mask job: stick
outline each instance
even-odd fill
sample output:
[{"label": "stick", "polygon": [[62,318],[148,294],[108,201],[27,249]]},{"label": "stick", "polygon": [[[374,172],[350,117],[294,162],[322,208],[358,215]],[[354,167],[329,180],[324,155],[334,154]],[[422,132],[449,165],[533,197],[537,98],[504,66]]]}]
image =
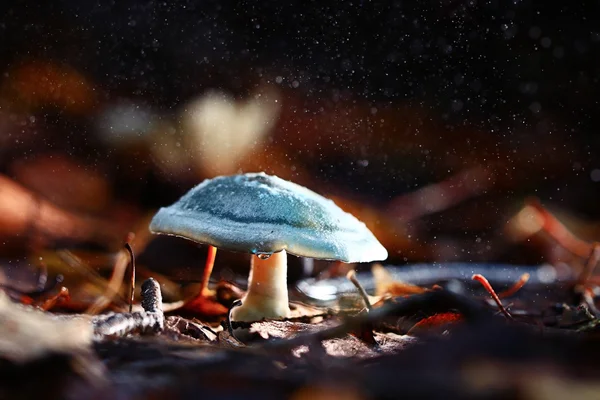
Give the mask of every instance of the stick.
[{"label": "stick", "polygon": [[133,250],[128,242],[124,244],[126,249],[129,253],[130,257],[130,288],[129,309],[130,314],[132,311],[134,299],[135,291],[136,268],[135,265],[135,258]]},{"label": "stick", "polygon": [[500,299],[491,285],[487,279],[483,275],[477,274],[472,275],[472,279],[477,281],[481,283],[486,290],[490,294],[492,298],[497,304],[500,310],[504,315],[507,319],[513,321],[514,319],[502,304]]},{"label": "stick", "polygon": [[347,273],[346,277],[352,282],[358,291],[364,302],[368,310],[370,311],[372,310],[372,306],[368,297],[368,295],[365,290],[356,277],[356,273],[355,270],[352,270]]},{"label": "stick", "polygon": [[299,346],[344,336],[364,326],[369,326],[389,317],[398,317],[416,314],[426,308],[442,312],[446,312],[450,310],[457,310],[464,318],[466,322],[471,322],[485,318],[493,318],[492,313],[481,304],[461,295],[444,290],[438,290],[399,299],[397,302],[390,303],[374,309],[370,312],[345,319],[340,325],[310,334],[300,335],[286,339],[275,340],[264,344],[263,348],[284,351],[293,349]]},{"label": "stick", "polygon": [[591,250],[584,268],[578,278],[577,283],[579,285],[585,285],[589,280],[593,274],[594,270],[595,270],[597,265],[600,260],[600,243],[594,243]]},{"label": "stick", "polygon": [[509,297],[513,295],[519,291],[528,281],[530,278],[530,274],[528,273],[524,273],[514,285],[506,290],[500,293],[498,293],[498,297],[501,298]]},{"label": "stick", "polygon": [[535,209],[543,219],[543,230],[549,234],[558,244],[573,254],[580,257],[585,258],[589,256],[591,248],[590,244],[578,238],[565,227],[558,219],[542,206],[538,199],[530,199],[526,203]]}]

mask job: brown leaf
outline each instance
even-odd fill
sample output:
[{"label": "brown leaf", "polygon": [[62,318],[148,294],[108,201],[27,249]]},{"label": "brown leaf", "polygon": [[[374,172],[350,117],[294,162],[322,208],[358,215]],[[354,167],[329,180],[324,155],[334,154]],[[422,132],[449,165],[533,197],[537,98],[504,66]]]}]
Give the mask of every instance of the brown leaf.
[{"label": "brown leaf", "polygon": [[40,156],[33,159],[19,160],[12,164],[10,170],[10,175],[15,177],[15,179],[29,189],[62,208],[84,212],[93,212],[98,213],[105,210],[111,199],[112,195],[109,181],[100,173],[91,168],[87,168],[75,160],[59,153],[46,156]]},{"label": "brown leaf", "polygon": [[60,240],[64,241],[97,243],[104,246],[114,245],[117,239],[113,227],[103,221],[94,218],[78,215],[64,210],[45,200],[4,176],[0,175],[0,238],[13,239],[20,244],[24,243],[29,246],[44,246]]},{"label": "brown leaf", "polygon": [[221,304],[212,298],[203,295],[199,295],[188,302],[184,304],[182,308],[187,312],[191,313],[210,317],[221,316],[227,314],[228,310],[225,306]]},{"label": "brown leaf", "polygon": [[424,293],[427,289],[398,280],[394,280],[391,274],[380,264],[375,264],[372,268],[372,272],[374,277],[376,289],[376,294],[380,296],[388,295],[395,296],[401,296]]}]

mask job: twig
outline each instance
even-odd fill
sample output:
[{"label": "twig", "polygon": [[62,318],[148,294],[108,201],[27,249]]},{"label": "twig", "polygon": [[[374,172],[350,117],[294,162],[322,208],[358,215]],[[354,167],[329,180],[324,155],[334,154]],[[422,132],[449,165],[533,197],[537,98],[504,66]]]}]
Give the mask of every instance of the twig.
[{"label": "twig", "polygon": [[61,287],[59,293],[45,300],[39,307],[43,310],[47,311],[52,309],[53,308],[60,302],[67,301],[70,299],[70,295],[68,289],[65,287]]},{"label": "twig", "polygon": [[543,220],[543,230],[547,233],[561,246],[573,254],[580,257],[585,258],[589,256],[591,248],[590,244],[578,238],[565,227],[558,219],[542,206],[538,199],[532,198],[527,201],[527,204],[535,209],[539,213]]},{"label": "twig", "polygon": [[[59,250],[55,253],[64,263],[82,275],[92,283],[96,285],[105,290],[108,290],[109,282],[79,257],[74,254],[70,251],[66,250]],[[117,296],[121,302],[125,302],[118,292],[114,295]]]},{"label": "twig", "polygon": [[355,270],[351,270],[347,273],[346,277],[351,281],[358,291],[364,302],[366,307],[370,311],[372,310],[372,306],[369,299],[368,295],[365,290],[356,277],[356,273]]},{"label": "twig", "polygon": [[431,184],[410,193],[401,196],[391,201],[387,209],[389,214],[399,219],[403,222],[407,222],[415,220],[427,215],[447,209],[460,203],[470,198],[480,195],[493,186],[493,174],[488,170],[480,166],[476,166],[459,172],[451,176],[440,182]]},{"label": "twig", "polygon": [[95,315],[102,311],[113,301],[114,297],[118,294],[124,278],[125,272],[129,263],[125,253],[122,250],[117,253],[117,258],[114,265],[112,274],[105,291],[86,311],[87,314]]},{"label": "twig", "polygon": [[588,282],[597,266],[597,265],[600,260],[600,243],[594,243],[591,250],[584,268],[580,274],[577,281],[577,285],[584,285]]},{"label": "twig", "polygon": [[514,285],[506,290],[499,293],[498,292],[498,297],[500,298],[504,298],[512,296],[520,290],[527,283],[530,278],[530,274],[528,273],[524,273]]},{"label": "twig", "polygon": [[597,319],[600,315],[600,310],[596,307],[594,297],[595,297],[591,289],[584,286],[576,286],[576,294],[578,289],[581,301],[593,315]]},{"label": "twig", "polygon": [[483,286],[497,304],[500,310],[508,320],[514,321],[513,317],[509,313],[502,304],[500,299],[487,279],[483,275],[477,274],[472,275],[472,279],[477,281],[483,285]]},{"label": "twig", "polygon": [[492,313],[481,304],[461,295],[445,290],[437,290],[398,299],[398,302],[390,302],[367,313],[345,319],[343,323],[334,327],[306,335],[299,335],[292,338],[276,340],[264,344],[262,348],[284,351],[290,350],[302,345],[318,342],[343,336],[365,326],[370,326],[387,318],[404,316],[417,314],[425,308],[434,310],[438,312],[446,312],[450,310],[457,310],[464,318],[465,322],[471,322],[485,318],[493,318]]},{"label": "twig", "polygon": [[133,250],[128,242],[124,244],[126,249],[129,253],[130,257],[130,288],[129,309],[130,314],[132,311],[134,299],[135,291],[136,268],[135,265],[135,256]]}]

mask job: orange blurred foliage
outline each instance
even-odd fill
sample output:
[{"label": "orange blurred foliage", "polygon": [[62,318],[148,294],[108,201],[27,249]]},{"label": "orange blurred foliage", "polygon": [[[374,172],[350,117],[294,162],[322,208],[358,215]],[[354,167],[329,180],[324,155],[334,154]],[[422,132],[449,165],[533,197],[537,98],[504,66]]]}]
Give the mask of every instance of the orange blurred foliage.
[{"label": "orange blurred foliage", "polygon": [[2,87],[2,95],[18,108],[33,109],[47,105],[53,105],[59,108],[75,114],[82,114],[90,111],[91,107],[96,103],[96,95],[93,85],[77,70],[65,64],[54,63],[49,61],[29,61],[14,66],[8,73]]}]

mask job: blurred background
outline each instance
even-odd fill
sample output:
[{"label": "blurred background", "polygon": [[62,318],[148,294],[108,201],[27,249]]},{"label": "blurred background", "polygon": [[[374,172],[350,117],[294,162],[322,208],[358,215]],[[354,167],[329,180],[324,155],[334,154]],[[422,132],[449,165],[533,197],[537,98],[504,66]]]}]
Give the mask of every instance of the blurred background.
[{"label": "blurred background", "polygon": [[[177,279],[199,279],[206,249],[178,239],[152,239],[146,225],[158,207],[170,204],[201,180],[223,174],[263,171],[297,182],[329,197],[367,223],[390,252],[389,264],[423,261],[459,261],[531,263],[568,261],[573,257],[542,236],[538,215],[525,203],[534,196],[586,241],[600,239],[600,161],[598,157],[600,16],[599,2],[491,1],[348,1],[330,5],[309,1],[192,1],[172,2],[51,0],[37,3],[7,0],[0,7],[0,261],[5,267],[42,264],[60,270],[56,250],[78,248],[95,268],[113,265],[103,257],[119,250],[130,231],[141,266]],[[247,273],[247,256],[218,253],[216,271]],[[306,267],[290,270],[293,277],[315,272]]]}]

